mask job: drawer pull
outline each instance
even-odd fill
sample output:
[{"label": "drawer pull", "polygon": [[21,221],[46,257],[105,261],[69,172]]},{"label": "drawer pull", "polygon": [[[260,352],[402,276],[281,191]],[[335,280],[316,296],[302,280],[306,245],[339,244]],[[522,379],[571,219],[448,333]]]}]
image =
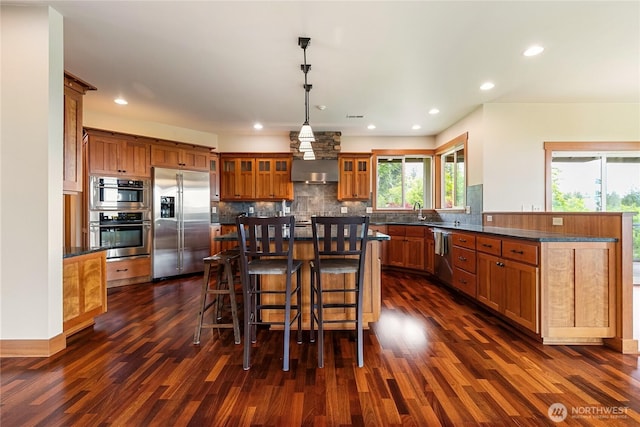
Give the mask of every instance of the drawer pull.
[{"label": "drawer pull", "polygon": [[116,269],[116,272],[124,272],[128,271],[128,268],[124,268],[126,269]]},{"label": "drawer pull", "polygon": [[467,281],[463,279],[460,279],[459,282],[463,284],[467,284]]},{"label": "drawer pull", "polygon": [[524,251],[520,250],[518,250],[512,249],[511,252],[514,253],[522,255],[524,254]]},{"label": "drawer pull", "polygon": [[461,238],[458,239],[459,241],[460,242],[466,243],[468,241],[465,239]]},{"label": "drawer pull", "polygon": [[500,267],[504,267],[506,265],[502,262],[496,262],[496,265]]},{"label": "drawer pull", "polygon": [[460,256],[457,258],[461,261],[467,261],[467,258],[462,256]]},{"label": "drawer pull", "polygon": [[493,245],[484,243],[483,242],[482,246],[489,248],[493,247]]}]

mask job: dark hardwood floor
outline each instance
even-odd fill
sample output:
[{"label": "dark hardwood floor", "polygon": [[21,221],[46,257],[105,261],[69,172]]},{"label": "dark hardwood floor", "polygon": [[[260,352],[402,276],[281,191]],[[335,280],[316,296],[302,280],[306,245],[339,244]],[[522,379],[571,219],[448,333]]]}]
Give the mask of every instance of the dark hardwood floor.
[{"label": "dark hardwood floor", "polygon": [[[395,272],[383,272],[383,306],[381,318],[365,335],[365,368],[356,368],[353,342],[349,332],[327,332],[324,369],[317,368],[316,344],[291,342],[291,371],[281,371],[282,332],[261,330],[252,354],[252,369],[242,370],[242,345],[234,345],[232,331],[204,331],[200,347],[192,344],[200,282],[200,276],[110,290],[107,313],[97,318],[95,327],[71,337],[67,349],[49,358],[6,358],[0,360],[0,426],[166,426],[251,425],[255,426],[308,425],[434,426],[441,425],[556,425],[549,415],[551,404],[560,403],[566,408],[565,425],[638,425],[640,421],[640,375],[638,355],[623,355],[598,346],[545,346],[506,327],[500,321],[459,296],[428,282],[424,277]],[[560,416],[562,407],[554,404],[551,415]]]}]

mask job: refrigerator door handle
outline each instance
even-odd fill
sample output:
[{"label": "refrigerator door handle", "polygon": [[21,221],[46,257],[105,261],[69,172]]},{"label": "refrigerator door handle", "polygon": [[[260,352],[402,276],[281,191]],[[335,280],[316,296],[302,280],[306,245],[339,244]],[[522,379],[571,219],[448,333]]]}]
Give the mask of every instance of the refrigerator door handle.
[{"label": "refrigerator door handle", "polygon": [[177,184],[178,212],[177,214],[179,219],[178,224],[178,268],[181,273],[184,268],[184,196],[184,186],[184,181],[182,173],[177,173],[176,176]]}]

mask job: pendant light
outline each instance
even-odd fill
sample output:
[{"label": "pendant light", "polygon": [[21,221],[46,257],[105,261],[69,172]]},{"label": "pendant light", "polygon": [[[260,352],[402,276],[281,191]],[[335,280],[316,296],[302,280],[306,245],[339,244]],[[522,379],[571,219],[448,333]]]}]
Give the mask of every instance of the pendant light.
[{"label": "pendant light", "polygon": [[303,50],[304,63],[300,65],[304,75],[305,105],[305,119],[297,139],[300,141],[299,151],[305,153],[303,157],[306,160],[310,160],[315,159],[315,157],[311,143],[316,141],[311,127],[309,124],[309,93],[313,85],[307,83],[307,74],[311,68],[311,64],[307,64],[306,57],[306,49],[310,42],[310,38],[302,37],[298,37],[298,44]]}]

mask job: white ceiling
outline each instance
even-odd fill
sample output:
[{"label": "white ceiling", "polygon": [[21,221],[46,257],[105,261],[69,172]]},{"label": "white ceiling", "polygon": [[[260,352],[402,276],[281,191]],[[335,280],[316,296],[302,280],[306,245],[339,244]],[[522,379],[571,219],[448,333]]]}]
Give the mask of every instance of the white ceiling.
[{"label": "white ceiling", "polygon": [[[311,37],[306,59],[311,65],[310,122],[314,130],[340,130],[345,135],[436,135],[484,103],[621,103],[640,102],[640,1],[604,2],[370,1],[193,1],[45,1],[64,15],[65,69],[99,88],[85,97],[86,108],[97,112],[214,133],[254,133],[253,122],[262,122],[265,134],[284,134],[298,129],[304,120],[303,51],[296,43],[299,36]],[[528,58],[521,55],[525,48],[537,42],[546,48],[540,56]],[[489,79],[497,85],[490,92],[479,91],[479,85]],[[112,100],[123,95],[130,104],[118,107]],[[433,106],[442,111],[437,116],[426,114]],[[413,124],[421,124],[421,130],[411,130]],[[373,131],[366,129],[371,122],[377,126]],[[357,120],[346,115],[364,115]]]}]

